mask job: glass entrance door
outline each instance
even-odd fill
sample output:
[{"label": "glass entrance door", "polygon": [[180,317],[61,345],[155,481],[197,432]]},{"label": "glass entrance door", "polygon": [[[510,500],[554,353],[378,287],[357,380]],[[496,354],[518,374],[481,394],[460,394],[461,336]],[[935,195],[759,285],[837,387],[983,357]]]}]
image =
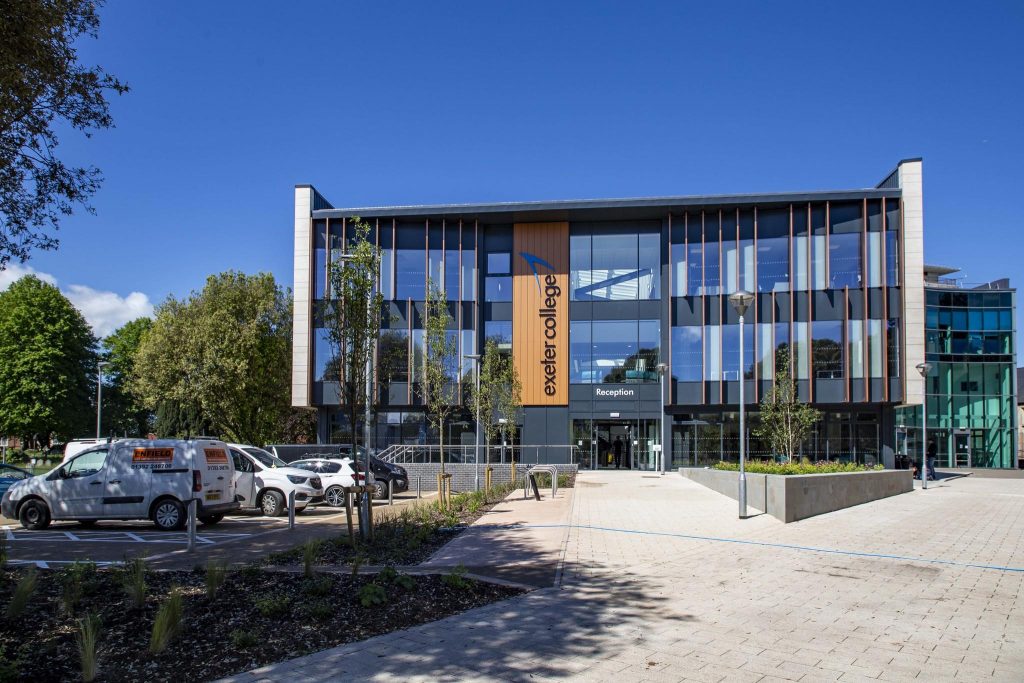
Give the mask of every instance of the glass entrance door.
[{"label": "glass entrance door", "polygon": [[970,433],[966,431],[954,431],[954,438],[955,467],[971,467],[971,444]]},{"label": "glass entrance door", "polygon": [[583,462],[583,466],[589,465],[592,469],[653,470],[657,468],[657,454],[653,446],[658,443],[658,421],[654,419],[635,420],[573,420],[573,428],[575,441],[585,459],[589,453],[589,463]]}]

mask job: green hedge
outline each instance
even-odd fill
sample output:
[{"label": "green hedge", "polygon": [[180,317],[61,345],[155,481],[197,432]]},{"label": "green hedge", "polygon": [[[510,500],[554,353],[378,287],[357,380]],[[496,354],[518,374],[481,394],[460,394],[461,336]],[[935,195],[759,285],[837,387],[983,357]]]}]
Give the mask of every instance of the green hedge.
[{"label": "green hedge", "polygon": [[[871,467],[854,463],[845,463],[826,461],[811,462],[806,460],[800,462],[782,463],[755,461],[748,461],[745,468],[747,472],[759,474],[788,475],[818,474],[856,472],[885,470],[881,464]],[[720,461],[712,467],[717,470],[738,471],[739,467],[738,463],[724,462]]]}]

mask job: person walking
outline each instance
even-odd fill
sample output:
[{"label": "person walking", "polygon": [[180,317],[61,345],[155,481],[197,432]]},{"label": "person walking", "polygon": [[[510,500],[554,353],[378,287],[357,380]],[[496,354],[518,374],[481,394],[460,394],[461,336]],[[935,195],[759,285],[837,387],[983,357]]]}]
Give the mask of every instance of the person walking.
[{"label": "person walking", "polygon": [[931,480],[935,480],[935,464],[937,457],[938,446],[936,441],[932,440],[929,444],[927,450],[927,456],[926,460],[927,466],[927,472],[926,476]]},{"label": "person walking", "polygon": [[621,436],[617,436],[615,441],[613,445],[615,468],[620,469],[621,465],[621,461],[623,449],[623,443],[621,439]]}]

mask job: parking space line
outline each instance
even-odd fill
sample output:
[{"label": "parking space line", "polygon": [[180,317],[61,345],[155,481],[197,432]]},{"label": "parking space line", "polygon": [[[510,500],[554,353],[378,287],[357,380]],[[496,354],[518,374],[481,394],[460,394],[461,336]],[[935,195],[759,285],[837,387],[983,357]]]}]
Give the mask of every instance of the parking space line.
[{"label": "parking space line", "polygon": [[64,531],[63,534],[70,540],[74,541],[78,541],[80,540],[76,535],[71,532],[67,531]]},{"label": "parking space line", "polygon": [[133,540],[139,542],[146,542],[145,539],[144,539],[136,534],[129,532],[125,532],[126,536],[127,536]]},{"label": "parking space line", "polygon": [[9,542],[15,540],[13,532],[10,526],[5,525],[3,528],[5,532],[6,538]]}]

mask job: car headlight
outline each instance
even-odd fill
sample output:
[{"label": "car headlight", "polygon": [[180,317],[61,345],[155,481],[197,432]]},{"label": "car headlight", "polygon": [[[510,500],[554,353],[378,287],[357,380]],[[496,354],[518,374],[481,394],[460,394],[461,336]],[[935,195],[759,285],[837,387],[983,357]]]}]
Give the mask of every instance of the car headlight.
[{"label": "car headlight", "polygon": [[288,480],[294,484],[301,484],[307,481],[308,477],[304,477],[296,475],[287,475]]}]

